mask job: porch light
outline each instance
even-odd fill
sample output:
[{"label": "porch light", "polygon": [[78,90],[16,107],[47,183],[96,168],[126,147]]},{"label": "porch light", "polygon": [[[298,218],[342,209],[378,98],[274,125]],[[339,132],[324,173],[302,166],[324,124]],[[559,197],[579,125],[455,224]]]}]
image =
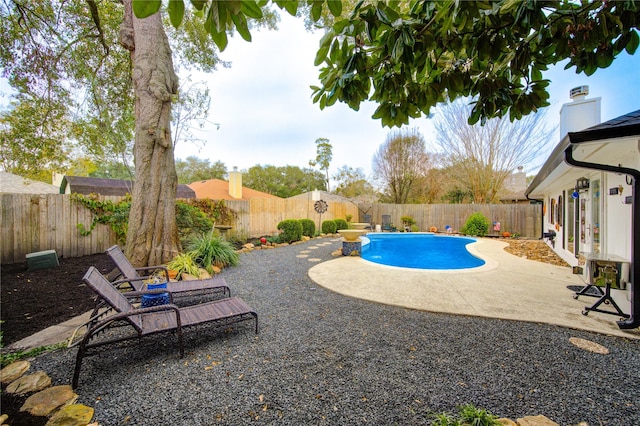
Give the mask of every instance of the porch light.
[{"label": "porch light", "polygon": [[584,177],[580,177],[582,178],[578,178],[576,182],[576,189],[579,190],[584,190],[589,188],[589,183],[590,183],[589,179],[588,179]]}]

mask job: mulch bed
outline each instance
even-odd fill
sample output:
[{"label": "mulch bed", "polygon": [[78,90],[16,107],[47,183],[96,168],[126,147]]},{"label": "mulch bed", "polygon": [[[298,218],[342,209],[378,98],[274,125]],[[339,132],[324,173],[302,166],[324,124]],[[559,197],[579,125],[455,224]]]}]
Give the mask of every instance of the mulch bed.
[{"label": "mulch bed", "polygon": [[60,265],[54,268],[29,271],[26,263],[1,265],[1,299],[2,341],[5,346],[29,336],[50,326],[58,324],[92,309],[94,305],[94,293],[82,282],[82,278],[90,266],[95,266],[104,274],[108,273],[116,267],[106,254],[97,254],[76,258],[63,258],[59,260]]}]

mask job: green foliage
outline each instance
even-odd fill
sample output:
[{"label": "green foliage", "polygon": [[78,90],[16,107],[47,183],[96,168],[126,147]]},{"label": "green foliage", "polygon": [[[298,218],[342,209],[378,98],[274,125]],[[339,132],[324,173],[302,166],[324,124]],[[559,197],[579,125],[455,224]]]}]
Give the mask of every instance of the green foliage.
[{"label": "green foliage", "polygon": [[337,229],[336,222],[333,220],[326,220],[322,222],[322,224],[321,228],[323,233],[328,234],[332,234],[336,233]]},{"label": "green foliage", "polygon": [[560,2],[540,4],[526,1],[474,2],[467,1],[402,2],[360,2],[357,12],[336,21],[322,39],[315,60],[315,65],[325,65],[320,71],[320,86],[313,87],[313,100],[322,109],[340,101],[357,111],[363,101],[374,101],[379,105],[372,118],[381,119],[383,126],[399,126],[408,124],[410,119],[429,115],[433,107],[442,102],[455,100],[458,96],[470,96],[479,98],[469,119],[471,124],[496,116],[508,116],[513,121],[549,105],[549,80],[542,74],[553,64],[568,60],[566,68],[574,68],[577,73],[593,74],[598,68],[607,68],[623,50],[632,55],[638,47],[640,20],[637,2]]},{"label": "green foliage", "polygon": [[216,266],[222,268],[229,266],[237,266],[239,257],[231,243],[225,240],[221,237],[210,232],[205,234],[201,234],[191,239],[187,245],[187,249],[189,254],[200,267],[210,270],[211,266]]},{"label": "green foliage", "polygon": [[[195,235],[209,232],[212,228],[214,220],[220,223],[228,223],[235,218],[235,212],[226,206],[225,200],[215,201],[208,199],[196,199],[186,201],[176,200],[176,215],[179,237],[183,243]],[[116,234],[119,243],[125,243],[128,224],[128,219],[131,202],[130,194],[117,203],[109,200],[101,201],[97,195],[93,194],[87,196],[75,193],[70,198],[75,202],[82,204],[94,214],[92,224],[88,229],[82,224],[77,224],[82,236],[89,235],[97,224],[108,224]]]},{"label": "green foliage", "polygon": [[[36,356],[42,353],[51,351],[66,347],[66,342],[64,342],[57,344],[39,347],[31,349],[26,351],[6,352],[2,349],[4,349],[3,334],[0,328],[0,368],[3,368],[15,361],[22,359],[29,358]],[[5,322],[4,321],[0,321],[0,325]]]},{"label": "green foliage", "polygon": [[280,241],[289,243],[295,241],[300,241],[303,234],[303,227],[300,221],[295,219],[287,219],[282,221],[277,225],[277,229],[283,231],[280,235]]},{"label": "green foliage", "polygon": [[255,165],[243,173],[243,185],[252,189],[281,197],[286,198],[308,192],[318,188],[324,188],[326,185],[322,172],[308,168],[302,169],[296,166],[288,166],[278,167],[270,165],[263,166],[259,165]]},{"label": "green foliage", "polygon": [[416,222],[414,218],[410,216],[401,216],[401,218],[400,219],[404,226],[409,226],[409,227],[416,224]]},{"label": "green foliage", "polygon": [[458,407],[458,415],[456,416],[450,413],[444,413],[436,414],[430,426],[498,426],[501,424],[496,416],[485,410],[477,408],[471,404],[469,404],[464,406]]},{"label": "green foliage", "polygon": [[465,234],[473,236],[485,236],[488,232],[490,223],[488,218],[486,218],[481,212],[476,212],[470,215],[461,231]]},{"label": "green foliage", "polygon": [[226,204],[225,200],[212,200],[208,198],[202,199],[190,199],[186,202],[198,208],[203,212],[214,222],[219,225],[229,225],[236,219],[236,213],[230,208]]},{"label": "green foliage", "polygon": [[353,216],[350,214],[348,214],[345,216],[346,222],[350,223],[352,220]]},{"label": "green foliage", "polygon": [[348,229],[349,227],[347,221],[343,220],[345,219],[341,219],[337,218],[339,219],[334,219],[334,221],[336,225],[336,230]]},{"label": "green foliage", "polygon": [[329,184],[329,169],[330,163],[332,159],[332,146],[327,138],[319,138],[316,140],[317,150],[317,154],[315,159],[309,161],[309,165],[312,167],[318,166],[320,169],[325,171],[326,179],[326,189],[329,193],[330,189]]},{"label": "green foliage", "polygon": [[194,156],[188,156],[185,160],[177,159],[175,163],[177,175],[178,175],[178,183],[183,184],[187,184],[199,181],[213,179],[220,179],[224,180],[227,176],[226,166],[220,160],[212,164],[211,165],[209,159],[200,159]]},{"label": "green foliage", "polygon": [[86,236],[90,234],[97,224],[108,224],[115,233],[119,243],[125,243],[128,226],[128,218],[131,205],[131,198],[129,194],[120,201],[116,203],[110,200],[99,200],[99,196],[95,194],[91,194],[87,196],[81,194],[73,193],[71,196],[71,200],[84,206],[90,210],[94,215],[91,225],[88,230],[82,223],[77,225],[81,235]]},{"label": "green foliage", "polygon": [[[245,41],[251,41],[250,24],[251,20],[260,20],[268,11],[267,2],[243,1],[218,1],[210,2],[199,0],[192,0],[191,4],[197,9],[199,16],[205,17],[204,27],[220,50],[224,50],[228,44],[227,31],[235,29]],[[162,2],[157,0],[138,0],[133,2],[133,11],[138,18],[149,17],[160,9]],[[342,2],[333,0],[314,1],[311,7],[311,16],[314,21],[318,21],[321,17],[325,1],[332,15],[339,16],[342,11]],[[177,28],[182,24],[185,15],[184,0],[178,0],[168,3],[167,10],[171,24]],[[297,15],[299,5],[304,3],[300,1],[282,0],[274,0],[273,3],[278,7],[293,16]]]},{"label": "green foliage", "polygon": [[176,279],[181,279],[183,272],[190,275],[199,276],[200,272],[199,267],[190,253],[181,253],[177,255],[168,263],[166,268],[177,271]]},{"label": "green foliage", "polygon": [[313,220],[304,218],[306,219],[300,219],[300,222],[302,226],[302,235],[305,236],[311,237],[315,236],[315,223]]},{"label": "green foliage", "polygon": [[176,201],[176,218],[179,236],[181,243],[184,247],[188,240],[196,235],[202,234],[210,231],[213,226],[212,220],[199,208],[188,203],[180,201]]},{"label": "green foliage", "polygon": [[248,242],[250,238],[248,232],[244,231],[239,231],[234,229],[230,229],[224,236],[224,240],[225,238],[232,246],[237,247],[242,245]]}]

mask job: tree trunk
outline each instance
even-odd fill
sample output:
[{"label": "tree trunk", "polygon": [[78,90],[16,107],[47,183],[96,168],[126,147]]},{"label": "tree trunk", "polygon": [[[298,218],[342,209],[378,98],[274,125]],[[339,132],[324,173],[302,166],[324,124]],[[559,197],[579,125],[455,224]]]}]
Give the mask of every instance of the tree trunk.
[{"label": "tree trunk", "polygon": [[168,41],[159,12],[145,19],[138,19],[132,14],[131,0],[125,0],[125,15],[120,34],[120,43],[131,52],[133,68],[132,76],[135,95],[135,143],[134,147],[135,175],[126,244],[126,254],[135,266],[157,265],[166,263],[180,251],[176,220],[175,205],[177,181],[174,159],[174,150],[170,133],[170,119],[172,95],[177,94],[178,80],[173,68],[172,56]]}]

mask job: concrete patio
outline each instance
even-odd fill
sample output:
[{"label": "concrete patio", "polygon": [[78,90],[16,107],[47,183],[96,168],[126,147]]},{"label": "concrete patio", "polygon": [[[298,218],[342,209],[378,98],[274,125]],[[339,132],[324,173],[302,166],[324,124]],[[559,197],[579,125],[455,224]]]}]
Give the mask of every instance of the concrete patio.
[{"label": "concrete patio", "polygon": [[[568,286],[583,286],[584,282],[567,268],[524,259],[510,254],[503,249],[507,244],[498,240],[481,239],[476,243],[469,246],[469,250],[486,261],[484,266],[465,271],[429,271],[392,267],[375,264],[357,257],[342,257],[316,265],[309,270],[309,277],[323,287],[344,295],[385,304],[400,306],[419,310],[551,324],[615,336],[640,339],[640,330],[620,330],[616,323],[620,316],[594,312],[582,316],[585,306],[590,306],[598,299],[581,295],[577,301]],[[626,313],[629,308],[622,306]]]}]

